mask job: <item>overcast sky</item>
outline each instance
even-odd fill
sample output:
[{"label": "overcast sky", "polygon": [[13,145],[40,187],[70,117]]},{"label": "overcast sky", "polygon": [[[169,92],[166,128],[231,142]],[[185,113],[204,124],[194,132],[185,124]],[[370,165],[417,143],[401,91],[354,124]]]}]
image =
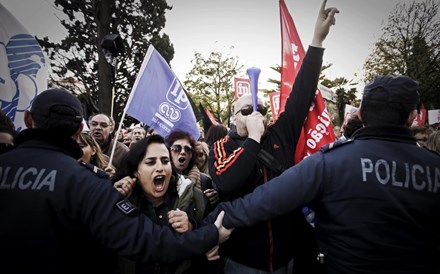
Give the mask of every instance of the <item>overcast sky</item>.
[{"label": "overcast sky", "polygon": [[[281,64],[281,38],[278,0],[167,0],[168,4],[174,8],[166,13],[167,21],[164,32],[168,34],[174,46],[175,54],[170,66],[182,82],[192,66],[191,62],[196,51],[206,55],[214,50],[237,56],[244,68],[240,76],[245,76],[246,69],[252,66],[260,67],[259,87],[273,88],[274,86],[265,82],[270,78],[279,79],[280,75],[269,68]],[[335,25],[324,43],[325,49],[324,64],[333,63],[332,67],[327,73],[330,79],[343,76],[349,79],[360,79],[363,75],[362,67],[375,42],[381,36],[381,28],[387,21],[388,15],[397,3],[409,3],[413,1],[399,0],[329,0],[326,6],[335,6],[340,10]],[[21,22],[30,33],[40,37],[47,36],[51,39],[60,40],[66,33],[59,23],[51,0],[0,0],[3,5]],[[292,16],[305,50],[311,41],[316,17],[322,0],[284,0]]]}]

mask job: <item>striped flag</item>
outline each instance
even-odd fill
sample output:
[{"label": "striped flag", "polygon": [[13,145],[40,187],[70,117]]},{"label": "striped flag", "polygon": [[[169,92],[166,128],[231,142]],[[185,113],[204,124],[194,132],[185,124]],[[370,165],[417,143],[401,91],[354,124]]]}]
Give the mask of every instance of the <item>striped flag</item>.
[{"label": "striped flag", "polygon": [[47,88],[47,69],[48,63],[38,42],[4,6],[0,3],[0,107],[14,123],[18,132],[27,127],[24,124],[24,111],[29,108],[35,96]]},{"label": "striped flag", "polygon": [[150,45],[127,102],[124,112],[155,129],[158,133],[166,138],[174,130],[179,129],[189,133],[197,140],[200,134],[196,118],[189,99],[181,84],[165,60],[154,47]]}]

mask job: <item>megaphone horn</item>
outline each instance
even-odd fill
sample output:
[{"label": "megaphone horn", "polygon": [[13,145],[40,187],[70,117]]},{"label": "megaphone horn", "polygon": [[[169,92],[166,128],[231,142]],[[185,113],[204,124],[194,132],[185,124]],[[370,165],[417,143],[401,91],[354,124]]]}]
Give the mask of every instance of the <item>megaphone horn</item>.
[{"label": "megaphone horn", "polygon": [[246,70],[249,77],[251,86],[251,92],[252,96],[253,108],[254,112],[257,111],[258,107],[258,80],[261,69],[260,69],[256,67],[251,67]]}]

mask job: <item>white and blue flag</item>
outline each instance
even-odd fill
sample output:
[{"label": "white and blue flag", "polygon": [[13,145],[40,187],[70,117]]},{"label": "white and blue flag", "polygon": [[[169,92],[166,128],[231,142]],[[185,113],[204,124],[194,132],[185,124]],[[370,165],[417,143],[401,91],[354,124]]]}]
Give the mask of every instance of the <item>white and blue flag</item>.
[{"label": "white and blue flag", "polygon": [[47,88],[47,63],[45,57],[41,48],[37,41],[7,9],[0,3],[0,107],[6,114],[13,121],[17,131],[27,128],[24,124],[24,111],[29,108],[35,96]]},{"label": "white and blue flag", "polygon": [[174,130],[179,129],[189,133],[197,140],[200,134],[194,113],[185,91],[177,78],[165,60],[154,47],[150,45],[146,54],[126,105],[124,112],[155,129],[161,135],[166,138]]}]

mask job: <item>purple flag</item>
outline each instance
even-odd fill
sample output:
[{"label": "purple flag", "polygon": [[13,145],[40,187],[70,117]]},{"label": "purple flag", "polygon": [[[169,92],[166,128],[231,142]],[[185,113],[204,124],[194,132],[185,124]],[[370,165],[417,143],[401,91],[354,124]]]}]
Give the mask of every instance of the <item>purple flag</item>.
[{"label": "purple flag", "polygon": [[171,132],[177,129],[183,130],[190,133],[196,140],[199,138],[199,131],[195,116],[189,100],[181,84],[165,60],[154,47],[150,45],[139,72],[126,105],[124,112],[155,129],[158,133],[166,138]]}]

